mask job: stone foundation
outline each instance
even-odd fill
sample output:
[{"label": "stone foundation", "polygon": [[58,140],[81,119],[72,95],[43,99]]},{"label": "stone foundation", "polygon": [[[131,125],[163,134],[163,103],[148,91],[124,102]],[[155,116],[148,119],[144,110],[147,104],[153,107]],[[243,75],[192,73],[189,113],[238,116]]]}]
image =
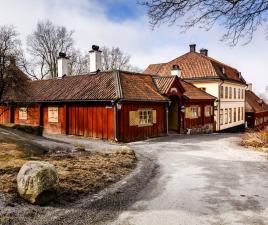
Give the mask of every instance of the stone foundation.
[{"label": "stone foundation", "polygon": [[205,124],[204,126],[200,126],[192,128],[186,128],[185,130],[185,134],[208,134],[213,133],[213,124]]}]

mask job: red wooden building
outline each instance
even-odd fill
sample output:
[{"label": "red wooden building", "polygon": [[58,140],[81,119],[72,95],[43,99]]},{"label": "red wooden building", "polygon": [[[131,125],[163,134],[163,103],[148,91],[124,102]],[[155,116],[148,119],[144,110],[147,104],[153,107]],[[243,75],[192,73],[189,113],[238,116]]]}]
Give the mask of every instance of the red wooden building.
[{"label": "red wooden building", "polygon": [[[115,70],[113,71],[91,73],[86,75],[70,76],[65,76],[61,78],[36,81],[27,81],[27,88],[25,88],[25,93],[21,93],[14,95],[14,93],[5,93],[3,101],[6,106],[1,106],[0,117],[0,124],[8,123],[23,124],[43,127],[44,133],[74,135],[119,141],[125,142],[166,135],[169,131],[173,131],[183,133],[197,133],[212,132],[214,119],[213,108],[215,98],[176,76],[162,77]],[[15,103],[16,107],[8,102]]]},{"label": "red wooden building", "polygon": [[246,109],[245,114],[246,112],[246,117],[247,127],[250,128],[263,128],[266,126],[268,126],[268,105],[259,97],[251,90],[246,90]]}]

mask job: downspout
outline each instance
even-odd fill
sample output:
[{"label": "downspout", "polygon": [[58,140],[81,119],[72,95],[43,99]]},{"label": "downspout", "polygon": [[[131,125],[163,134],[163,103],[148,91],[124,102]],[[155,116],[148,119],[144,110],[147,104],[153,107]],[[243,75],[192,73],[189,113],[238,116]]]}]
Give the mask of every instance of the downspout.
[{"label": "downspout", "polygon": [[[123,94],[121,85],[120,72],[119,70],[115,70],[114,73],[115,82],[115,86],[116,90],[117,98],[115,101],[112,101],[112,104],[114,104],[114,131],[115,141],[117,141],[119,140],[118,135],[118,130],[120,129],[117,129],[118,110],[121,110],[121,108],[118,108],[118,101],[121,99],[123,99]],[[121,106],[122,108],[122,105]]]},{"label": "downspout", "polygon": [[218,97],[218,101],[219,99],[218,104],[218,121],[219,125],[218,123],[219,127],[219,133],[220,131],[221,126],[220,121],[220,107],[221,103],[220,105],[221,101],[221,96],[220,98],[221,94],[220,91],[223,83],[225,82],[223,81],[222,81],[219,86]]},{"label": "downspout", "polygon": [[115,101],[112,101],[112,103],[114,106],[114,139],[117,143],[118,139],[117,126],[117,105]]},{"label": "downspout", "polygon": [[168,136],[169,132],[168,133],[169,126],[168,125],[169,121],[168,116],[169,118],[169,103],[167,103],[166,106],[166,133]]}]

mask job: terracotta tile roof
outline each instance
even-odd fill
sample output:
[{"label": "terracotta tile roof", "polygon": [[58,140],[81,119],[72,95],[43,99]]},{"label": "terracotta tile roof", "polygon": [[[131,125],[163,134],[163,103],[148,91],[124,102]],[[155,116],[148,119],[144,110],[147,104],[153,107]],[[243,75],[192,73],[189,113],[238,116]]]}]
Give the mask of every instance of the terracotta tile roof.
[{"label": "terracotta tile roof", "polygon": [[267,111],[268,113],[268,105],[253,92],[248,90],[246,90],[246,112],[253,112],[257,113]]},{"label": "terracotta tile roof", "polygon": [[132,100],[160,100],[165,101],[168,99],[167,98],[161,95],[158,91],[154,83],[151,75],[139,74],[129,72],[121,71],[120,74],[120,79],[122,90],[122,95],[123,99]]},{"label": "terracotta tile roof", "polygon": [[246,83],[242,76],[240,76],[238,70],[216,60],[212,58],[196,52],[189,52],[167,63],[157,64],[150,64],[144,72],[149,74],[167,76],[171,74],[171,69],[173,65],[177,65],[181,68],[182,72],[181,76],[185,79],[202,79],[206,78],[215,79],[224,79],[231,80],[243,83]]},{"label": "terracotta tile roof", "polygon": [[157,87],[159,92],[162,94],[167,94],[172,84],[175,82],[176,78],[175,76],[164,77],[158,76],[154,76],[154,81]]},{"label": "terracotta tile roof", "polygon": [[155,83],[158,88],[159,92],[162,94],[167,94],[172,84],[177,80],[180,84],[184,90],[183,91],[183,96],[188,99],[195,100],[214,100],[217,98],[199,89],[195,86],[177,77],[173,76],[163,77],[159,76],[155,76],[154,79]]},{"label": "terracotta tile roof", "polygon": [[81,75],[75,76],[71,76],[65,77],[61,79],[50,79],[46,80],[32,81],[31,86],[33,93],[33,97],[35,101],[63,101],[86,100],[110,100],[117,99],[118,97],[116,92],[116,88],[114,72],[103,72],[96,74]]}]

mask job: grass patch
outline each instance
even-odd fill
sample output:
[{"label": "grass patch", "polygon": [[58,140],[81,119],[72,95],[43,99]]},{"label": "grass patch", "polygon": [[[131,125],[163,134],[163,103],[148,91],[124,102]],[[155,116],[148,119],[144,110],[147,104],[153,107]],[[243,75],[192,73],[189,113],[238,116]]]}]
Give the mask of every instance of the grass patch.
[{"label": "grass patch", "polygon": [[[0,192],[8,195],[17,202],[16,177],[22,165],[29,160],[34,160],[47,161],[55,166],[59,174],[60,184],[60,188],[57,199],[55,200],[54,204],[61,204],[72,202],[87,194],[96,192],[104,188],[113,183],[118,181],[131,172],[136,165],[136,158],[134,153],[130,151],[122,151],[122,150],[112,153],[106,153],[96,152],[92,153],[85,151],[78,151],[71,153],[65,152],[49,154],[44,149],[34,145],[29,141],[20,138],[22,137],[9,135],[0,132]],[[76,146],[81,148],[83,146]]]},{"label": "grass patch", "polygon": [[268,152],[268,128],[265,129],[260,131],[253,131],[247,132],[247,133],[243,135],[241,144],[246,147],[250,147],[261,151]]}]

